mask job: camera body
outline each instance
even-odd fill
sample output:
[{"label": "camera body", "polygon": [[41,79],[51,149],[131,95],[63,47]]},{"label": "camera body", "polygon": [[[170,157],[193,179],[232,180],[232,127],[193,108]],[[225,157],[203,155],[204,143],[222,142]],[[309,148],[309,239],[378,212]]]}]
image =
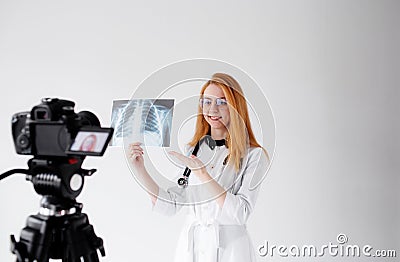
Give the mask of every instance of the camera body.
[{"label": "camera body", "polygon": [[49,195],[63,199],[73,200],[79,195],[83,187],[84,177],[93,174],[95,170],[87,170],[80,168],[86,156],[102,156],[104,153],[113,133],[113,128],[101,128],[98,118],[92,113],[88,111],[84,111],[77,113],[74,112],[75,103],[71,101],[54,98],[44,98],[39,105],[34,106],[30,112],[17,113],[12,116],[12,132],[16,153],[24,155],[33,155],[34,157],[28,161],[29,171],[29,176],[26,178],[33,183],[36,192],[44,196]]},{"label": "camera body", "polygon": [[66,157],[70,155],[67,151],[80,129],[90,127],[100,127],[100,123],[97,117],[92,113],[88,111],[84,111],[77,113],[74,112],[75,103],[71,101],[54,98],[43,98],[40,105],[34,106],[30,112],[23,112],[14,114],[12,118],[12,132],[16,153],[24,155],[33,155],[39,157]]}]

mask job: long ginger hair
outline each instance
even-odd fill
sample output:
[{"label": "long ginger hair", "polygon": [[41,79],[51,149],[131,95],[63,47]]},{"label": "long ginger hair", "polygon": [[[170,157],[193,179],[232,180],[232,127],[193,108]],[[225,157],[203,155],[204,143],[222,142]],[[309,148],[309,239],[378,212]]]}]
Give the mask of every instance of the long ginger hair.
[{"label": "long ginger hair", "polygon": [[[251,127],[246,100],[243,93],[242,89],[237,81],[232,77],[224,73],[215,73],[210,80],[207,81],[203,86],[200,92],[200,96],[203,97],[205,89],[211,84],[215,84],[221,88],[227,100],[229,107],[230,122],[227,127],[228,133],[226,140],[226,145],[229,149],[229,154],[228,163],[233,164],[237,172],[240,168],[241,160],[246,154],[249,147],[262,147],[256,140]],[[210,130],[210,126],[204,118],[201,106],[199,104],[195,133],[192,139],[189,143],[190,146],[195,146],[201,138],[208,134]],[[263,150],[268,157],[268,155],[265,149]]]}]

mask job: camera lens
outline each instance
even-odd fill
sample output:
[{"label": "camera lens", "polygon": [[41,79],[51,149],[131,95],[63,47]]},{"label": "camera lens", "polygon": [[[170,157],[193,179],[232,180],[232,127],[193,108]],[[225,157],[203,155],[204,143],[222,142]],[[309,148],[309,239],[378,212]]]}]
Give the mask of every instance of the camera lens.
[{"label": "camera lens", "polygon": [[100,122],[98,118],[92,112],[88,111],[82,111],[78,113],[78,115],[81,119],[82,120],[82,124],[86,125],[95,126],[100,126]]},{"label": "camera lens", "polygon": [[179,178],[178,181],[178,186],[181,187],[185,188],[188,184],[187,179],[183,178]]}]

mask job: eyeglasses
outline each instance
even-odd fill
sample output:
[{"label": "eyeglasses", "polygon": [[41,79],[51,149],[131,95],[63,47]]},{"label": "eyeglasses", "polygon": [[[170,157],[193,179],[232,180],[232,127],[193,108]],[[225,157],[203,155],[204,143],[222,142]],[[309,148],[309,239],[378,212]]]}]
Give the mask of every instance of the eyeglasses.
[{"label": "eyeglasses", "polygon": [[[199,102],[200,103],[200,107],[204,108],[208,108],[212,106],[213,100],[209,98],[201,98]],[[224,98],[216,98],[215,101],[215,105],[219,108],[226,108],[228,104],[227,100]]]}]

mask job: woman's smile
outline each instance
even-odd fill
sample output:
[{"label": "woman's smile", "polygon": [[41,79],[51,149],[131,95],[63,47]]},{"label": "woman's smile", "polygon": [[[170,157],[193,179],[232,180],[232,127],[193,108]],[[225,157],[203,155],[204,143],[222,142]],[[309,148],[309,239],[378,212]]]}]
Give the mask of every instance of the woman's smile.
[{"label": "woman's smile", "polygon": [[213,121],[219,121],[219,119],[223,118],[220,116],[210,116],[209,114],[208,118]]}]

